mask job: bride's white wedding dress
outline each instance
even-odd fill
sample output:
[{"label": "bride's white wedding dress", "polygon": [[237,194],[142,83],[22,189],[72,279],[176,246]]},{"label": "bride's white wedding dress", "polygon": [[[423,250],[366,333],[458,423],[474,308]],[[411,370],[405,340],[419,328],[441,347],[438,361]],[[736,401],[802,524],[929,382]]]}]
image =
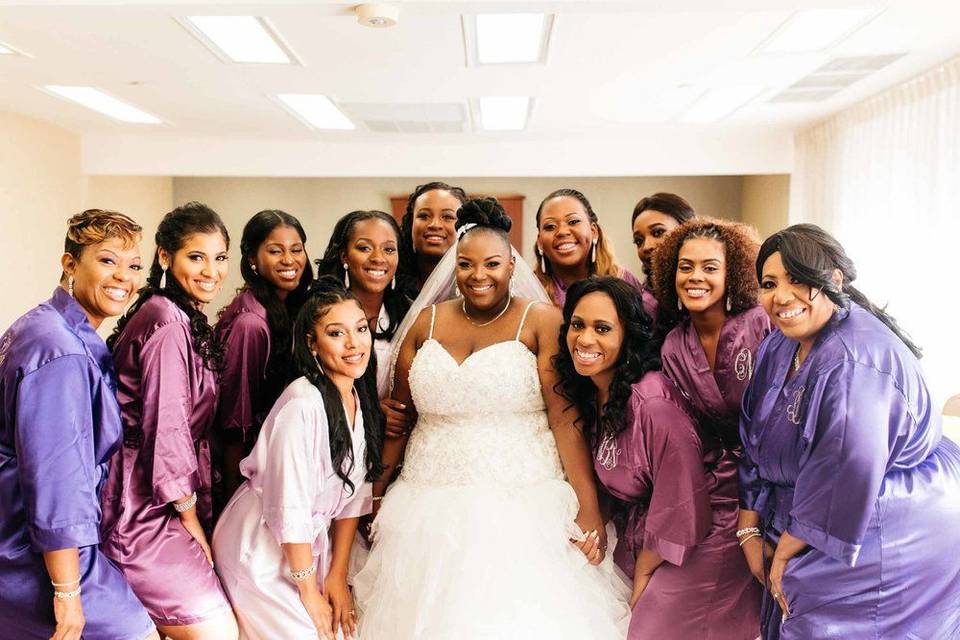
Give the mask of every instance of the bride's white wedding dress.
[{"label": "bride's white wedding dress", "polygon": [[388,491],[374,525],[374,543],[365,566],[353,579],[360,620],[359,636],[364,640],[397,640],[618,639],[626,637],[629,589],[613,568],[610,554],[601,566],[590,566],[583,554],[568,541],[580,533],[574,522],[578,509],[576,495],[564,478],[554,438],[549,428],[534,354],[518,338],[483,348],[458,363],[433,336],[434,307],[429,337],[415,356],[409,371],[409,387],[420,417],[408,442],[402,474]]}]

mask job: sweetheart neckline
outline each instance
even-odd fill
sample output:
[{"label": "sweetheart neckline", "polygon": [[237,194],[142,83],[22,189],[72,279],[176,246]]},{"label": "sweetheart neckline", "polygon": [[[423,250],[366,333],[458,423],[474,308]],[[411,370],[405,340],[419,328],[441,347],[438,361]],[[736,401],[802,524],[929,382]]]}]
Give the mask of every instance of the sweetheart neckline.
[{"label": "sweetheart neckline", "polygon": [[470,353],[463,360],[459,362],[454,357],[439,340],[431,337],[426,340],[421,347],[420,352],[429,341],[435,343],[440,349],[456,366],[458,370],[462,369],[465,364],[474,356],[492,348],[502,345],[509,344],[519,344],[525,353],[536,359],[536,354],[533,353],[526,344],[519,340],[513,339],[493,343]]}]

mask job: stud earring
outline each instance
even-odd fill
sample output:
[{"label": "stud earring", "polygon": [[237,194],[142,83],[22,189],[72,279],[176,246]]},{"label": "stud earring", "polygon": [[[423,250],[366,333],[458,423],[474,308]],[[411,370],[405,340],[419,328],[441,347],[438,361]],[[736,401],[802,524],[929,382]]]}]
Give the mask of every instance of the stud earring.
[{"label": "stud earring", "polygon": [[162,266],[162,274],[159,283],[159,289],[166,289],[166,284],[167,268],[166,266]]},{"label": "stud earring", "polygon": [[730,295],[728,294],[726,297],[726,301],[725,306],[726,310],[729,314],[732,308],[732,304]]},{"label": "stud earring", "polygon": [[71,297],[75,296],[74,295],[74,278],[73,276],[69,276],[68,281],[68,292]]},{"label": "stud earring", "polygon": [[344,275],[344,284],[345,288],[350,289],[350,282],[349,271],[347,263],[343,263]]}]

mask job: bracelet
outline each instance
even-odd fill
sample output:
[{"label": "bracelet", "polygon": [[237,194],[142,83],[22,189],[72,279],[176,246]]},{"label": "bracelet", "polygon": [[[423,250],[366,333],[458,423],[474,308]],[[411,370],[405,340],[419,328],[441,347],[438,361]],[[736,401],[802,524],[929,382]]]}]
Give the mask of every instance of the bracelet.
[{"label": "bracelet", "polygon": [[316,573],[316,564],[302,570],[296,571],[291,571],[290,576],[294,582],[300,582],[308,578]]},{"label": "bracelet", "polygon": [[384,496],[373,496],[372,499],[375,502],[380,501],[382,500]]},{"label": "bracelet", "polygon": [[68,591],[54,591],[54,595],[56,599],[61,600],[67,600],[75,598],[79,596],[81,592],[81,588],[79,585],[76,590]]},{"label": "bracelet", "polygon": [[741,540],[739,542],[739,546],[743,546],[746,542],[753,538],[757,537],[758,538],[762,536],[758,533],[751,533],[751,534],[745,537]]},{"label": "bracelet", "polygon": [[761,531],[758,527],[749,527],[745,528],[736,530],[736,536],[738,539],[745,535],[749,533],[754,534],[760,535]]},{"label": "bracelet", "polygon": [[81,577],[69,582],[59,583],[51,581],[51,585],[54,587],[65,587],[80,583],[81,579]]},{"label": "bracelet", "polygon": [[197,495],[195,491],[187,500],[181,503],[173,503],[174,509],[179,513],[183,513],[189,510],[194,507],[197,501]]}]

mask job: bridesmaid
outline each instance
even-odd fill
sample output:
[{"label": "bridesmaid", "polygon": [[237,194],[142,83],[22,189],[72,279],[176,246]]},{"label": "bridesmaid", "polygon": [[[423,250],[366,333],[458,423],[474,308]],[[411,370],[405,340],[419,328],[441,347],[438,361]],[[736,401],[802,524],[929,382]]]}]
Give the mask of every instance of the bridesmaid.
[{"label": "bridesmaid", "polygon": [[217,295],[226,276],[229,237],[220,217],[207,206],[192,201],[166,214],[155,233],[157,249],[146,285],[134,306],[122,318],[110,340],[118,370],[120,402],[124,427],[124,445],[112,460],[112,470],[103,496],[103,551],[118,564],[162,633],[173,639],[227,640],[238,637],[236,623],[213,567],[205,529],[210,528],[212,513],[210,498],[211,466],[208,436],[216,407],[217,373],[223,367],[224,353],[201,309]]},{"label": "bridesmaid", "polygon": [[467,195],[462,188],[441,182],[431,182],[417,187],[409,197],[405,213],[401,221],[401,237],[400,250],[401,272],[415,275],[415,283],[411,298],[416,295],[446,251],[455,243],[456,237],[455,227],[457,210],[467,201]]},{"label": "bridesmaid", "polygon": [[580,192],[573,189],[560,189],[551,193],[541,202],[536,215],[538,233],[534,248],[537,261],[535,272],[548,293],[559,307],[563,308],[568,286],[591,275],[614,276],[624,279],[642,296],[642,304],[649,315],[656,315],[656,299],[632,273],[616,264],[613,253],[599,225],[598,218],[586,197]]},{"label": "bridesmaid", "polygon": [[225,366],[221,376],[218,414],[215,424],[222,447],[223,494],[217,507],[218,513],[243,481],[238,469],[240,460],[250,452],[262,421],[290,378],[291,333],[293,321],[314,275],[305,249],[306,235],[298,219],[280,210],[264,210],[254,215],[244,227],[241,242],[241,273],[245,283],[234,299],[222,312],[216,327],[217,338],[224,345]]},{"label": "bridesmaid", "polygon": [[694,209],[686,200],[676,194],[660,192],[643,198],[637,203],[633,211],[631,222],[634,243],[649,285],[653,270],[653,258],[654,252],[672,230],[696,216]]},{"label": "bridesmaid", "polygon": [[382,443],[377,402],[358,381],[375,373],[369,366],[372,347],[371,331],[361,304],[336,278],[319,278],[299,314],[294,328],[294,361],[302,376],[287,387],[268,416],[252,453],[240,465],[246,480],[228,505],[212,538],[219,574],[236,609],[243,639],[258,640],[277,638],[332,638],[356,633],[355,611],[347,581],[347,567],[359,516],[370,512],[372,504],[369,480],[379,474]]},{"label": "bridesmaid", "polygon": [[[628,640],[659,640],[663,638],[709,638],[713,640],[754,640],[759,629],[753,581],[743,564],[736,544],[730,545],[725,516],[713,495],[715,488],[704,471],[702,442],[681,391],[659,370],[659,344],[655,341],[650,317],[643,311],[634,289],[620,278],[591,277],[571,285],[565,305],[561,342],[565,347],[554,360],[560,378],[559,391],[579,412],[584,433],[593,445],[595,470],[602,485],[620,502],[615,519],[619,540],[613,560],[633,581]],[[738,564],[743,571],[729,569]]]},{"label": "bridesmaid", "polygon": [[852,285],[858,273],[841,245],[818,226],[800,223],[776,233],[762,244],[756,264],[761,303],[777,329],[764,343],[758,355],[754,376],[744,398],[741,431],[746,452],[740,470],[741,509],[739,526],[752,532],[742,547],[753,572],[762,580],[765,568],[764,546],[774,546],[762,619],[764,639],[849,638],[957,638],[960,631],[960,562],[955,554],[960,545],[960,447],[942,436],[940,415],[926,385],[918,359],[920,351],[893,320]]},{"label": "bridesmaid", "polygon": [[390,350],[390,341],[410,307],[409,293],[415,292],[415,276],[402,270],[399,250],[401,231],[393,217],[381,211],[353,211],[342,217],[336,224],[322,259],[317,261],[318,275],[331,275],[341,281],[359,301],[369,322],[373,337],[377,368],[377,397],[382,398],[387,396]]},{"label": "bridesmaid", "polygon": [[0,635],[7,638],[52,640],[158,639],[154,626],[121,573],[98,549],[100,516],[99,493],[107,473],[109,456],[120,446],[122,431],[113,364],[108,349],[96,332],[104,319],[120,315],[134,296],[141,273],[141,227],[122,213],[89,209],[69,219],[60,281],[51,298],[17,320],[0,338],[0,552]]}]

